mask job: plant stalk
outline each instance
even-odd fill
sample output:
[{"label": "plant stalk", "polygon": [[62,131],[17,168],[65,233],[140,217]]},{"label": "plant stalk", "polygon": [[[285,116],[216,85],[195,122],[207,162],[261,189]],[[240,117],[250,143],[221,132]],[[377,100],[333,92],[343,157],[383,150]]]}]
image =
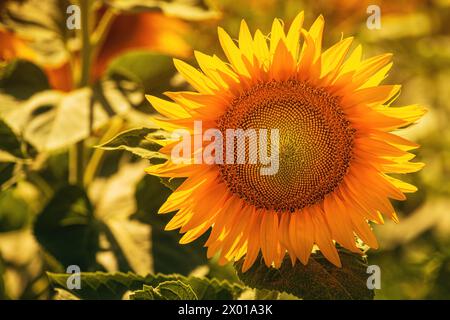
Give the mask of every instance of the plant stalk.
[{"label": "plant stalk", "polygon": [[[81,71],[78,83],[77,84],[77,88],[81,88],[89,85],[91,69],[92,57],[91,53],[92,49],[90,36],[91,32],[91,12],[92,0],[79,0],[80,11],[81,15],[81,40],[82,44],[81,53]],[[84,166],[85,158],[85,150],[84,141],[81,141],[74,144],[69,152],[69,183],[76,185],[83,185]]]}]

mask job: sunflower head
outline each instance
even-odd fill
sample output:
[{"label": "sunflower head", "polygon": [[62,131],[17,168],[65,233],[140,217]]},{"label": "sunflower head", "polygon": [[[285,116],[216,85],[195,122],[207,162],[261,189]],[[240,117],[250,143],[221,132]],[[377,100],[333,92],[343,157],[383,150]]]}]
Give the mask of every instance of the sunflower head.
[{"label": "sunflower head", "polygon": [[[415,155],[407,152],[418,145],[390,132],[415,122],[425,113],[424,108],[415,105],[399,107],[390,106],[401,88],[396,85],[380,85],[392,66],[390,53],[362,60],[362,46],[352,49],[353,38],[346,38],[322,52],[323,17],[319,16],[309,29],[303,27],[303,11],[294,19],[286,33],[281,20],[275,18],[269,37],[258,30],[252,35],[246,23],[242,21],[237,43],[222,28],[218,30],[219,39],[228,61],[196,52],[199,69],[175,59],[175,66],[196,92],[167,92],[171,102],[154,97],[148,97],[153,106],[164,118],[153,119],[163,128],[169,131],[185,129],[190,147],[187,157],[190,161],[180,163],[173,158],[174,150],[178,148],[180,141],[174,138],[161,141],[161,152],[168,156],[167,162],[149,167],[148,173],[165,177],[182,177],[187,179],[172,194],[161,208],[160,213],[176,212],[166,229],[181,229],[181,244],[193,241],[209,229],[208,256],[219,255],[222,263],[244,259],[243,270],[247,270],[255,261],[260,251],[267,266],[279,267],[285,254],[289,254],[293,264],[298,260],[306,264],[313,248],[317,247],[334,265],[341,266],[335,243],[355,252],[361,252],[356,245],[358,238],[373,249],[378,246],[369,223],[383,223],[383,215],[397,221],[397,217],[389,199],[405,200],[404,192],[416,192],[416,187],[387,175],[393,173],[405,173],[419,171],[424,164],[409,162]],[[260,140],[245,139],[228,150],[228,130],[256,131],[277,129],[277,135],[269,139],[265,153],[277,153],[277,171],[272,174],[261,174],[261,169],[268,163],[235,161],[240,147],[251,157],[256,152],[251,143],[261,146]],[[211,152],[211,139],[207,139],[194,127],[200,121],[203,131],[214,129],[223,134],[223,143],[214,145]],[[196,161],[207,150],[213,155],[232,152],[233,161],[221,162]]]}]

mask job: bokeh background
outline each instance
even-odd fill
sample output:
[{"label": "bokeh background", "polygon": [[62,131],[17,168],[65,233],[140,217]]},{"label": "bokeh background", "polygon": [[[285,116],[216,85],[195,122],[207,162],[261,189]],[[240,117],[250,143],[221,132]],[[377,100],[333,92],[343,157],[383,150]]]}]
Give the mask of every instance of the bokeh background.
[{"label": "bokeh background", "polygon": [[[96,1],[92,3],[90,29],[97,46],[90,48],[90,63],[86,64],[83,36],[78,30],[68,30],[66,25],[68,1],[57,0],[0,1],[0,299],[49,299],[55,297],[45,272],[64,272],[67,265],[76,264],[84,271],[130,271],[141,274],[158,272],[201,275],[237,281],[232,266],[219,267],[215,260],[207,261],[202,239],[185,246],[178,245],[179,233],[162,231],[169,217],[155,215],[158,208],[171,191],[169,183],[143,174],[148,162],[125,150],[106,151],[95,147],[124,130],[152,125],[147,118],[153,111],[143,94],[161,95],[165,91],[187,90],[188,86],[176,73],[171,60],[174,56],[192,63],[194,50],[223,57],[217,37],[217,25],[223,26],[236,39],[241,19],[245,19],[253,32],[257,28],[268,34],[274,17],[279,17],[288,25],[299,11],[305,10],[307,27],[320,13],[326,20],[324,36],[325,48],[345,36],[353,35],[363,45],[365,58],[386,52],[394,53],[394,66],[385,83],[402,83],[402,92],[395,105],[422,104],[429,110],[421,122],[404,130],[401,134],[421,144],[421,148],[415,151],[418,160],[427,163],[423,171],[407,176],[420,189],[405,201],[393,203],[399,212],[400,224],[387,221],[384,226],[374,226],[381,249],[368,251],[369,264],[380,265],[382,285],[376,292],[376,299],[450,299],[450,293],[450,22],[450,0],[401,0],[397,1],[355,0],[276,1],[272,0],[149,1],[129,0]],[[369,30],[366,26],[367,6],[375,3],[381,7],[381,30]]]}]

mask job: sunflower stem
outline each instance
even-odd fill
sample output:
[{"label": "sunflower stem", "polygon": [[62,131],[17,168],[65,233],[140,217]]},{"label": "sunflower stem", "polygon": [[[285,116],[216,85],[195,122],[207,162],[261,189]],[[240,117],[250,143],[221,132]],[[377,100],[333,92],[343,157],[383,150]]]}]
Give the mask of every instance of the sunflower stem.
[{"label": "sunflower stem", "polygon": [[[89,85],[91,65],[92,60],[91,53],[91,42],[90,38],[91,28],[91,12],[92,0],[80,0],[79,3],[81,15],[81,39],[82,43],[81,56],[81,72],[77,87],[81,88]],[[84,157],[85,150],[84,141],[80,141],[71,147],[69,154],[69,183],[77,185],[83,185]]]},{"label": "sunflower stem", "polygon": [[[84,185],[87,186],[93,181],[103,161],[105,151],[104,149],[96,148],[93,152],[86,167],[84,175]],[[102,144],[106,142],[111,139],[122,130],[124,121],[120,118],[117,117],[112,120],[110,125],[107,129],[102,138],[100,139],[99,144]]]}]

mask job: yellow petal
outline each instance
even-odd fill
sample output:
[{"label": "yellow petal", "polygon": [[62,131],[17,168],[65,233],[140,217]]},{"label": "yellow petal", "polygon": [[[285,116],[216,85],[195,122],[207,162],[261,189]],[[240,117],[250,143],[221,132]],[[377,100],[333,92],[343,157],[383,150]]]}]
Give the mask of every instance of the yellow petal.
[{"label": "yellow petal", "polygon": [[360,88],[364,88],[377,86],[387,77],[388,73],[393,65],[392,61],[385,66],[383,67],[368,79]]},{"label": "yellow petal", "polygon": [[349,72],[356,70],[359,66],[361,62],[362,52],[362,46],[358,45],[352,52],[348,58],[343,64],[343,66],[340,74],[342,75]]},{"label": "yellow petal", "polygon": [[177,229],[183,226],[189,220],[193,213],[191,208],[189,207],[184,207],[184,208],[178,211],[172,218],[165,227],[164,230],[169,231]]},{"label": "yellow petal", "polygon": [[412,123],[420,119],[427,111],[425,107],[418,105],[408,105],[410,106],[396,107],[392,107],[378,106],[374,108],[376,111],[381,113],[387,116],[403,120],[405,124]]},{"label": "yellow petal", "polygon": [[382,165],[383,172],[388,173],[409,173],[416,172],[422,169],[425,165],[424,163],[418,162],[407,162],[403,163],[391,164],[386,164]]},{"label": "yellow petal", "polygon": [[247,57],[248,61],[252,62],[253,58],[253,50],[252,43],[253,45],[253,40],[251,36],[250,31],[247,24],[245,20],[241,20],[240,30],[239,35],[239,47],[242,53]]},{"label": "yellow petal", "polygon": [[299,53],[299,43],[301,31],[304,20],[304,12],[302,11],[296,16],[291,25],[287,34],[286,39],[286,43],[288,50],[292,55],[295,60],[297,60]]},{"label": "yellow petal", "polygon": [[296,260],[296,255],[290,240],[289,226],[291,225],[292,221],[292,216],[294,216],[290,213],[284,213],[281,215],[280,224],[280,241],[283,246],[286,247],[290,257],[292,265],[294,265]]},{"label": "yellow petal", "polygon": [[212,90],[218,90],[218,88],[210,79],[193,67],[186,63],[178,59],[174,59],[174,64],[176,68],[180,73],[186,80],[190,84],[198,91],[204,93],[212,94],[214,91]]},{"label": "yellow petal", "polygon": [[383,85],[381,86],[373,87],[356,90],[353,94],[343,98],[342,103],[350,107],[356,105],[360,104],[369,105],[377,105],[382,104],[391,99],[399,94],[401,86],[399,85]]},{"label": "yellow petal", "polygon": [[400,180],[389,176],[386,176],[386,179],[402,192],[409,193],[413,193],[417,191],[419,189],[413,185]]},{"label": "yellow petal", "polygon": [[270,54],[266,39],[265,37],[259,29],[255,33],[253,45],[254,45],[254,51],[256,56],[258,60],[263,66],[268,67],[270,63]]},{"label": "yellow petal", "polygon": [[309,30],[309,33],[314,41],[315,45],[315,53],[314,60],[318,59],[321,53],[324,24],[324,19],[322,15],[320,15],[315,21]]},{"label": "yellow petal", "polygon": [[361,62],[353,77],[353,81],[356,87],[359,87],[369,80],[372,76],[378,72],[392,60],[392,54],[383,54],[368,59]]},{"label": "yellow petal", "polygon": [[312,206],[312,211],[310,217],[314,227],[314,240],[317,245],[324,256],[336,266],[341,267],[340,257],[332,240],[332,237],[327,224],[325,220],[323,210],[317,205]]},{"label": "yellow petal", "polygon": [[315,47],[315,43],[313,39],[309,33],[302,31],[302,35],[305,40],[304,45],[303,43],[302,49],[299,60],[298,74],[301,79],[313,79],[313,74],[311,74],[311,71],[314,70],[314,65],[316,61],[315,56],[316,49]]},{"label": "yellow petal", "polygon": [[273,57],[277,48],[278,44],[280,41],[284,41],[285,37],[285,36],[282,24],[280,20],[276,18],[273,22],[271,31],[270,42],[270,55]]},{"label": "yellow petal", "polygon": [[270,266],[275,259],[276,249],[276,245],[278,241],[277,234],[278,236],[278,218],[276,213],[268,211],[268,212],[264,211],[262,214],[262,218],[260,232],[261,249],[264,259],[266,266]]},{"label": "yellow petal", "polygon": [[190,115],[184,108],[179,105],[178,104],[167,101],[154,96],[146,95],[147,100],[148,100],[156,111],[165,116],[172,119],[179,119],[186,118],[190,117]]},{"label": "yellow petal", "polygon": [[325,216],[327,223],[330,228],[331,233],[334,239],[346,248],[354,252],[360,251],[357,249],[350,218],[347,213],[344,205],[341,201],[334,193],[325,197],[324,202],[324,210]]},{"label": "yellow petal", "polygon": [[275,52],[270,71],[271,78],[277,80],[281,81],[289,79],[292,75],[294,71],[296,66],[294,60],[292,56],[288,51],[284,42],[278,42],[278,46]]},{"label": "yellow petal", "polygon": [[310,217],[309,213],[306,212],[310,209],[303,209],[294,213],[292,219],[296,219],[295,226],[295,234],[291,236],[291,240],[293,237],[296,241],[292,244],[295,251],[300,261],[305,265],[307,264],[309,259],[314,242],[314,226]]},{"label": "yellow petal", "polygon": [[353,41],[353,37],[349,37],[339,42],[325,51],[321,56],[321,77],[324,77],[330,73],[337,74],[339,68],[343,62],[348,51]]},{"label": "yellow petal", "polygon": [[250,75],[242,59],[242,54],[239,48],[235,44],[229,35],[219,26],[218,31],[219,40],[223,49],[225,54],[235,70],[239,74],[249,77]]},{"label": "yellow petal", "polygon": [[250,232],[249,230],[248,243],[247,252],[242,269],[243,272],[246,272],[253,264],[258,256],[259,251],[261,246],[260,231],[260,227],[262,216],[261,211],[254,211],[250,225],[252,226]]}]

